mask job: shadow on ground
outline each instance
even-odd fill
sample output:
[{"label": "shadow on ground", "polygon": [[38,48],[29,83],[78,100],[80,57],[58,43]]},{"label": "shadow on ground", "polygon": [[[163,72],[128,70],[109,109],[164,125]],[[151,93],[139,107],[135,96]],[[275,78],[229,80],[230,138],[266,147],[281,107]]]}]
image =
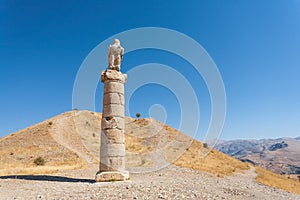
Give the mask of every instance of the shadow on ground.
[{"label": "shadow on ground", "polygon": [[11,175],[9,176],[0,176],[0,179],[17,179],[26,180],[41,181],[45,181],[62,182],[81,182],[90,183],[94,183],[95,181],[91,179],[85,179],[73,178],[58,176],[40,175]]}]

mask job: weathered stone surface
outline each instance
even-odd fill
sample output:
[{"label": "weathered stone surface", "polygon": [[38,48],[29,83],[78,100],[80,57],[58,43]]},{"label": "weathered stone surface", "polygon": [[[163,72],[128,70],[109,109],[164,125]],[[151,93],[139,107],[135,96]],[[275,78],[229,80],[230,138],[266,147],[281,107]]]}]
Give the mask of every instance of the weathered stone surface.
[{"label": "weathered stone surface", "polygon": [[114,42],[114,44],[109,46],[108,51],[108,60],[109,66],[108,64],[108,69],[112,69],[115,70],[120,71],[121,62],[124,54],[124,48],[120,45],[120,41],[117,39],[115,39]]},{"label": "weathered stone surface", "polygon": [[125,171],[121,172],[99,172],[97,173],[95,178],[96,182],[101,182],[118,181],[125,181],[130,179],[129,176],[129,172]]},{"label": "weathered stone surface", "polygon": [[105,83],[104,88],[104,94],[109,93],[119,93],[124,94],[124,84],[120,82],[117,82],[109,81]]},{"label": "weathered stone surface", "polygon": [[101,153],[100,155],[100,160],[101,158],[100,167],[100,171],[119,171],[121,172],[125,170],[125,156],[107,156],[101,157]]},{"label": "weathered stone surface", "polygon": [[109,104],[107,105],[103,105],[103,112],[102,117],[106,118],[109,117],[116,116],[123,117],[124,115],[124,105],[116,104]]},{"label": "weathered stone surface", "polygon": [[116,104],[124,105],[124,95],[120,93],[105,93],[103,97],[103,105]]},{"label": "weathered stone surface", "polygon": [[116,117],[106,117],[102,116],[101,125],[102,128],[101,129],[103,130],[117,128],[118,126],[118,122]]},{"label": "weathered stone surface", "polygon": [[125,156],[125,145],[123,144],[117,144],[111,143],[107,143],[107,141],[101,141],[100,154],[100,158],[104,158],[106,155],[107,157],[114,156],[121,156],[119,157]]},{"label": "weathered stone surface", "polygon": [[124,124],[124,85],[127,79],[127,75],[120,72],[119,73],[121,61],[124,51],[117,40],[115,40],[115,43],[109,47],[109,65],[108,69],[102,72],[101,76],[101,80],[104,84],[104,91],[102,113],[101,135],[100,158],[100,169],[96,176],[96,181],[122,180],[126,180],[130,177],[127,171],[123,176],[123,172],[125,169],[125,157]]},{"label": "weathered stone surface", "polygon": [[102,130],[113,129],[115,128],[116,129],[124,130],[125,123],[123,118],[121,117],[104,117],[103,115],[102,119],[102,123],[101,121]]},{"label": "weathered stone surface", "polygon": [[125,140],[124,135],[124,130],[116,129],[108,129],[106,130],[102,130],[101,135],[102,133],[101,137],[101,141],[104,143],[122,144],[124,144]]},{"label": "weathered stone surface", "polygon": [[105,83],[109,81],[114,82],[119,82],[124,84],[125,83],[127,79],[127,75],[115,70],[108,69],[104,71],[102,71],[101,76],[101,80],[104,84]]}]

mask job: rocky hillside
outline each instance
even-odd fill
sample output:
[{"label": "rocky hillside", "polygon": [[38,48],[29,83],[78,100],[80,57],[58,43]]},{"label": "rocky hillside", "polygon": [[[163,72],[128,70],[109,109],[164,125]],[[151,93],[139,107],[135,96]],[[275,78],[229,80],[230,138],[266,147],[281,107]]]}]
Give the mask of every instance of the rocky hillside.
[{"label": "rocky hillside", "polygon": [[243,140],[223,141],[215,147],[222,152],[234,157],[240,160],[249,162],[263,167],[277,173],[284,174],[300,174],[300,137],[296,138],[283,138],[273,139],[251,140]]},{"label": "rocky hillside", "polygon": [[[52,172],[62,169],[77,169],[87,167],[90,163],[99,163],[100,146],[101,113],[86,111],[72,111],[67,112],[25,129],[9,135],[0,139],[0,175],[17,174],[26,174]],[[229,175],[236,171],[249,169],[248,165],[213,149],[207,148],[203,148],[201,143],[178,131],[153,119],[135,119],[127,117],[125,121],[126,126],[125,130],[126,156],[126,168],[132,172],[144,172],[157,170],[173,163],[179,166],[187,167],[201,170],[217,174],[220,176]],[[37,167],[33,161],[39,157],[45,159],[45,165]]]},{"label": "rocky hillside", "polygon": [[[35,125],[9,135],[0,139],[0,178],[9,175],[13,176],[29,174],[47,174],[64,172],[72,170],[92,170],[96,174],[95,165],[99,165],[101,114],[95,112],[74,110],[57,116]],[[153,119],[135,119],[126,117],[125,122],[126,167],[132,173],[157,171],[171,165],[209,173],[217,177],[223,177],[233,175],[240,172],[251,169],[249,164],[238,160],[209,147],[203,147],[202,143],[193,139],[186,135],[160,122]],[[261,169],[256,169],[259,179],[258,181],[264,184],[300,194],[300,183]],[[36,159],[42,159],[44,163],[36,165]],[[274,152],[278,151],[274,145]]]}]

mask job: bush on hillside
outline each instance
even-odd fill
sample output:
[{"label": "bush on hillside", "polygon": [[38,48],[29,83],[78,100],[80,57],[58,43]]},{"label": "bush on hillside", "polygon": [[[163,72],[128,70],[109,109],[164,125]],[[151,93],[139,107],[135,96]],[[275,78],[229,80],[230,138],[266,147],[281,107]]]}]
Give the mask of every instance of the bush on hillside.
[{"label": "bush on hillside", "polygon": [[34,164],[38,165],[36,166],[41,166],[45,165],[45,160],[41,157],[39,157],[34,160]]}]

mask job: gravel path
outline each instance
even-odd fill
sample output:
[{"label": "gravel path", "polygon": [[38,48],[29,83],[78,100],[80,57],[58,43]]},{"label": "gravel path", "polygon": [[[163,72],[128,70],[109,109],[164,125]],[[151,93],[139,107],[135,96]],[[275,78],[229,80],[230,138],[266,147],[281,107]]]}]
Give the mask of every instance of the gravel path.
[{"label": "gravel path", "polygon": [[86,170],[69,171],[47,176],[31,176],[3,177],[0,178],[0,199],[257,199],[261,200],[268,199],[277,200],[286,199],[300,199],[300,195],[295,195],[284,191],[272,188],[256,183],[254,179],[256,175],[253,168],[244,174],[237,174],[231,177],[219,178],[213,175],[201,172],[174,166],[170,166],[164,169],[154,172],[143,174],[131,174],[131,181],[127,182],[94,183],[93,178],[97,170],[97,166],[93,166]]}]

